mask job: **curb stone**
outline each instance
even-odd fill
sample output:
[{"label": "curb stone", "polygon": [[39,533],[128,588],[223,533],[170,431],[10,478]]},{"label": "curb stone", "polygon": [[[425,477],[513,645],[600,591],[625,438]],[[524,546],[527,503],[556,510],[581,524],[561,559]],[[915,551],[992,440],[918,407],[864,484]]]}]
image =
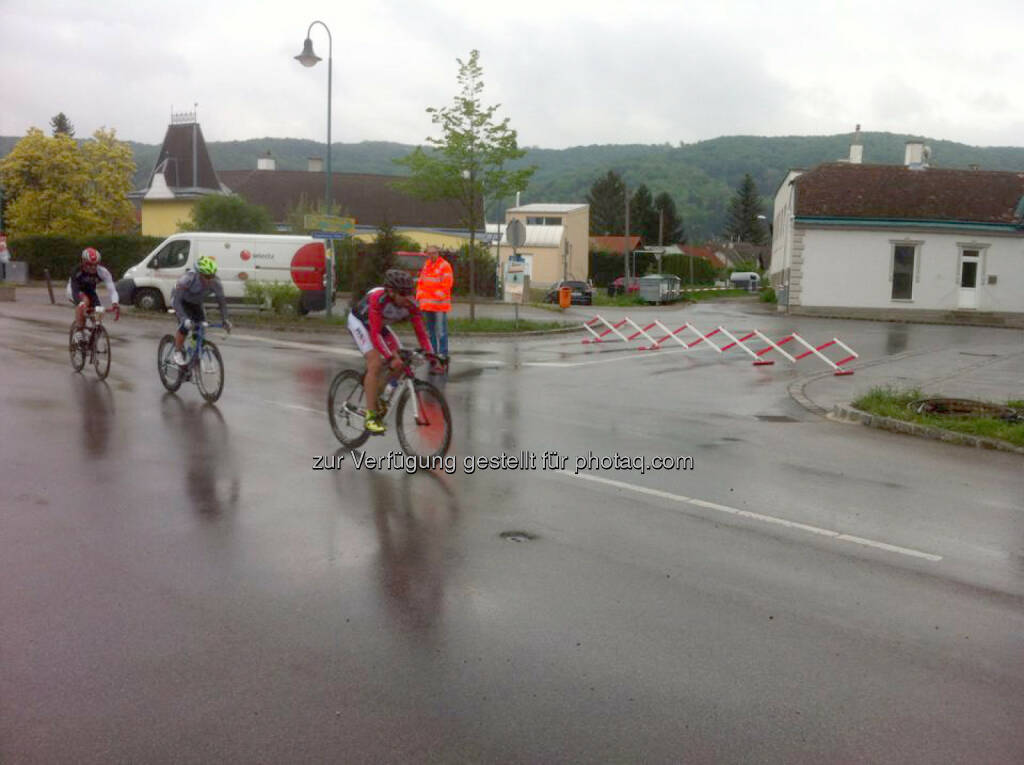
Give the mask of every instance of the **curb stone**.
[{"label": "curb stone", "polygon": [[847,405],[835,404],[829,418],[844,422],[859,423],[867,426],[920,437],[979,448],[998,450],[1024,455],[1024,448],[998,439],[971,435],[868,413]]}]

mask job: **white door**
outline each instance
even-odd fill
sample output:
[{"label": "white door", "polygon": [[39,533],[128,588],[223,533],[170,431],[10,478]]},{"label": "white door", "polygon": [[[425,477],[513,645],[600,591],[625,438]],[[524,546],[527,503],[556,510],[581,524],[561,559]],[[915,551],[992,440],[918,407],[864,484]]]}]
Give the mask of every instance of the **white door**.
[{"label": "white door", "polygon": [[977,298],[977,289],[979,276],[980,260],[978,250],[963,250],[960,257],[958,306],[962,309],[976,309],[978,305]]}]

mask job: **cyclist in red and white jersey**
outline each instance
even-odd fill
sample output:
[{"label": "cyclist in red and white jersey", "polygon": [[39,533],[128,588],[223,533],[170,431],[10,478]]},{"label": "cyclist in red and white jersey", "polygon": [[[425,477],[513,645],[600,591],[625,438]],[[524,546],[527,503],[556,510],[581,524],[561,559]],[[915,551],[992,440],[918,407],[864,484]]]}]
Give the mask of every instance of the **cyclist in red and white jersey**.
[{"label": "cyclist in red and white jersey", "polygon": [[439,367],[423,322],[420,310],[413,297],[414,281],[408,273],[399,269],[391,269],[386,272],[383,286],[371,289],[349,314],[347,326],[366,362],[364,385],[367,407],[365,427],[372,434],[383,434],[386,429],[377,416],[379,386],[385,359],[390,370],[397,372],[403,363],[397,352],[402,345],[388,325],[409,318],[421,347],[431,360],[432,368]]}]

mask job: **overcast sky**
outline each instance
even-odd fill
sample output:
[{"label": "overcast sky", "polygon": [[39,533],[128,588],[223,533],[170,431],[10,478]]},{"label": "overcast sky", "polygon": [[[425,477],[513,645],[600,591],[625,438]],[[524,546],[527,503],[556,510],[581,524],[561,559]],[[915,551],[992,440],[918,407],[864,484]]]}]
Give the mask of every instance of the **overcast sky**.
[{"label": "overcast sky", "polygon": [[500,103],[522,145],[549,148],[596,144],[692,142],[724,135],[819,135],[850,132],[858,122],[867,131],[906,133],[976,145],[1024,145],[1024,11],[1019,0],[854,1],[802,0],[689,2],[576,0],[523,0],[503,6],[482,0],[387,0],[251,2],[236,0],[0,0],[0,135],[22,135],[33,125],[48,131],[50,117],[63,110],[83,138],[101,126],[114,127],[121,139],[159,144],[173,111],[197,110],[207,141],[240,140],[270,136],[326,140],[328,36],[319,25],[310,34],[322,63],[309,70],[294,61],[313,19],[325,22],[333,35],[333,141],[385,140],[417,144],[436,131],[424,109],[449,104],[456,92],[457,59],[478,48],[484,72],[484,103]]}]

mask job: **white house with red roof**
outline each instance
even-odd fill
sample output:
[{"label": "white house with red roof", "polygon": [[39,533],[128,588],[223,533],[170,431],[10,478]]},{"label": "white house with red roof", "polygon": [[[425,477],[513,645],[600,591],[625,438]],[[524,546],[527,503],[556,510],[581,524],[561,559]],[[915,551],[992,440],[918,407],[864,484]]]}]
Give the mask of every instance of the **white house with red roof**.
[{"label": "white house with red roof", "polygon": [[770,281],[779,296],[779,309],[795,313],[888,319],[976,321],[1024,326],[1024,173],[933,167],[923,142],[907,142],[904,165],[863,164],[859,144],[855,142],[848,160],[790,172],[775,194]]}]

